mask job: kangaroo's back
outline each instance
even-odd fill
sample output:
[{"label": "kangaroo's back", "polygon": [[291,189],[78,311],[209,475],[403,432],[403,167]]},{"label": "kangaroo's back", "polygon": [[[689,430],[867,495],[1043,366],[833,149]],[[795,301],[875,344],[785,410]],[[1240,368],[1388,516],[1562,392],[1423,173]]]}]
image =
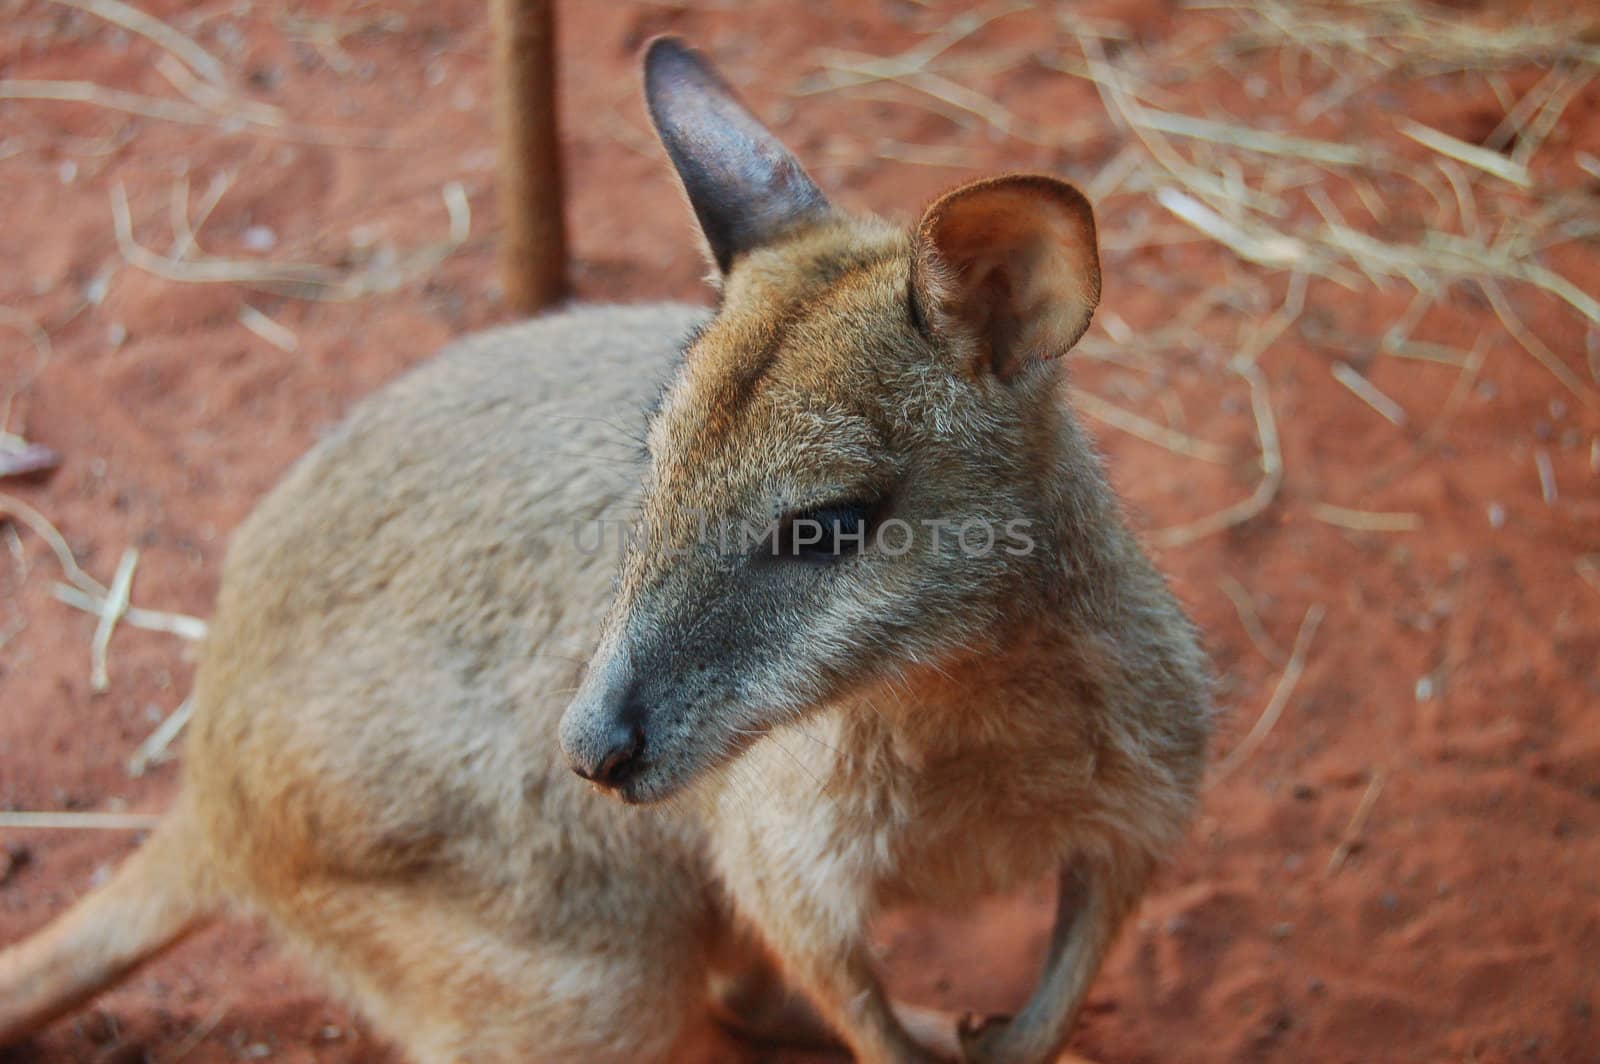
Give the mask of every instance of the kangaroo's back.
[{"label": "kangaroo's back", "polygon": [[[445,840],[492,836],[529,820],[527,799],[555,776],[554,803],[573,791],[553,731],[592,645],[639,487],[642,411],[671,368],[679,344],[704,314],[693,307],[654,305],[575,310],[469,337],[358,406],[345,423],[307,454],[239,529],[230,552],[198,680],[189,775],[213,839],[262,838],[269,846],[232,848],[223,860],[328,862],[352,872],[444,859]],[[569,815],[605,823],[616,818],[605,804],[587,803]]]}]

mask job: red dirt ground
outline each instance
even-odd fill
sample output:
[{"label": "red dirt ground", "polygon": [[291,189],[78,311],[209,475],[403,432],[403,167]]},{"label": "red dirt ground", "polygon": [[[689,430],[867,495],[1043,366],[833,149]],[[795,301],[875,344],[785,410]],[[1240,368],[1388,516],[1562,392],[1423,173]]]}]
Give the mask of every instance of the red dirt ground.
[{"label": "red dirt ground", "polygon": [[[1284,483],[1264,512],[1241,526],[1160,553],[1214,652],[1228,711],[1218,753],[1231,749],[1266,705],[1307,609],[1326,610],[1281,720],[1252,755],[1210,791],[1190,842],[1161,878],[1097,984],[1073,1045],[1100,1061],[1600,1060],[1600,573],[1600,421],[1593,372],[1600,341],[1571,310],[1522,286],[1507,286],[1514,308],[1584,383],[1575,396],[1517,346],[1473,287],[1459,284],[1415,332],[1418,339],[1485,351],[1484,367],[1434,449],[1418,452],[1456,381],[1456,367],[1380,355],[1376,341],[1410,294],[1313,280],[1304,312],[1260,358],[1283,439]],[[50,516],[91,574],[108,582],[125,546],[140,547],[134,604],[206,616],[229,532],[299,453],[350,404],[457,335],[508,317],[496,295],[486,27],[481,2],[306,0],[292,15],[349,29],[339,49],[316,46],[276,4],[141,2],[222,58],[236,87],[311,126],[362,130],[373,146],[134,117],[79,103],[0,101],[0,304],[38,321],[55,353],[18,397],[8,428],[64,457],[53,477],[0,485]],[[970,84],[1009,106],[1022,123],[1012,136],[886,92],[799,94],[832,48],[886,56],[913,46],[956,11],[930,3],[662,3],[564,3],[561,48],[576,292],[582,300],[707,299],[688,214],[647,132],[633,72],[638,45],[656,32],[677,31],[706,48],[842,202],[907,220],[936,192],[979,173],[1033,167],[1091,179],[1124,144],[1092,86],[1025,57],[982,66],[984,56],[1075,52],[1043,2],[998,20],[961,45]],[[162,810],[174,794],[174,762],[131,780],[124,760],[188,688],[193,659],[174,637],[122,627],[112,640],[110,692],[91,695],[88,664],[94,618],[55,601],[56,564],[37,538],[0,536],[20,547],[0,564],[0,810]],[[1148,418],[1233,449],[1231,464],[1202,464],[1093,423],[1140,527],[1160,531],[1247,496],[1260,477],[1247,389],[1223,369],[1241,325],[1263,319],[1284,300],[1289,282],[1189,233],[1183,242],[1108,251],[1100,336],[1155,334],[1198,293],[1224,282],[1240,294],[1200,322],[1204,341],[1134,366],[1079,360],[1078,383]],[[19,1061],[374,1061],[387,1051],[248,924],[206,931],[15,1055]],[[125,186],[139,242],[168,251],[173,184],[187,176],[192,217],[209,181],[233,175],[199,242],[211,255],[360,265],[444,240],[443,185],[461,182],[473,208],[471,239],[427,276],[365,299],[318,303],[243,288],[166,281],[125,263],[112,229],[111,190]],[[905,996],[954,1008],[1008,1009],[1024,995],[1043,948],[1049,901],[1042,888],[960,920],[899,914],[882,929],[885,969]],[[153,46],[84,13],[39,0],[0,0],[0,79],[80,79],[172,100]],[[0,832],[0,943],[31,932],[102,878],[139,840],[122,832]],[[1482,138],[1505,111],[1483,79],[1469,74],[1403,78],[1315,120],[1313,135],[1425,156],[1390,128],[1399,112],[1466,139]],[[1189,114],[1287,115],[1320,75],[1262,51],[1171,90]],[[1532,165],[1539,188],[1600,201],[1575,158],[1600,154],[1600,82],[1578,93]],[[1073,6],[1084,25],[1126,24],[1139,48],[1226,32],[1227,16],[1141,0]],[[1107,242],[1176,227],[1144,194],[1101,204]],[[1419,531],[1355,532],[1317,519],[1319,504],[1419,515]],[[1362,371],[1410,414],[1403,427],[1384,421],[1329,374],[1339,359]],[[1593,239],[1550,248],[1545,261],[1590,294],[1600,290],[1600,257]],[[1414,188],[1374,179],[1394,205],[1379,234],[1397,240],[1421,228]],[[34,358],[24,335],[0,317],[0,383],[22,382]],[[280,351],[238,323],[246,303],[293,331],[299,349]],[[1223,584],[1252,599],[1267,640],[1252,639]],[[1503,77],[1518,96],[1543,74],[1533,65]],[[708,1059],[761,1059],[732,1043],[705,1050]],[[1546,455],[1558,495],[1542,498],[1537,455]],[[1354,217],[1362,202],[1341,192],[1335,205]]]}]

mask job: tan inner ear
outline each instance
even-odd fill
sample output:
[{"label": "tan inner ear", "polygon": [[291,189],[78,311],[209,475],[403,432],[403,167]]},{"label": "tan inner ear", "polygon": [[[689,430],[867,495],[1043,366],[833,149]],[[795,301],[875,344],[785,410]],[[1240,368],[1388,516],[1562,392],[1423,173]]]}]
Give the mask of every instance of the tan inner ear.
[{"label": "tan inner ear", "polygon": [[[1021,176],[981,182],[955,190],[931,206],[919,228],[919,254],[931,304],[961,323],[984,344],[993,370],[1007,380],[1033,364],[1063,355],[1084,334],[1099,298],[1100,280],[1093,216],[1087,201],[1071,186],[1049,177]],[[931,280],[938,276],[947,279],[944,287]]]}]

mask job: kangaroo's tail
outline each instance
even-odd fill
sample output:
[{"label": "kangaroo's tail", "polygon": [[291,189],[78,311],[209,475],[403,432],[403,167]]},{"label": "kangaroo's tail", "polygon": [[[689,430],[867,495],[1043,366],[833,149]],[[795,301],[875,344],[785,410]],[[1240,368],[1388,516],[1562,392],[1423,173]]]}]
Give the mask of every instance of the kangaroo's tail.
[{"label": "kangaroo's tail", "polygon": [[120,867],[112,878],[42,930],[0,953],[0,1047],[6,1046],[92,997],[185,936],[215,914],[215,907],[196,844],[198,834],[189,805],[181,798],[142,847]]}]

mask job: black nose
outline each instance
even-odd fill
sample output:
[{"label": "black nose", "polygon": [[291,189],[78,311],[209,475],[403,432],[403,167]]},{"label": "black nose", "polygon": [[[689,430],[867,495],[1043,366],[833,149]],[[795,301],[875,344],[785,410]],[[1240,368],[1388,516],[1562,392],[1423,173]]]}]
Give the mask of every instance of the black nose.
[{"label": "black nose", "polygon": [[619,718],[613,725],[607,746],[595,768],[574,764],[574,771],[583,778],[607,787],[620,787],[635,775],[643,765],[644,733],[641,723]]}]

